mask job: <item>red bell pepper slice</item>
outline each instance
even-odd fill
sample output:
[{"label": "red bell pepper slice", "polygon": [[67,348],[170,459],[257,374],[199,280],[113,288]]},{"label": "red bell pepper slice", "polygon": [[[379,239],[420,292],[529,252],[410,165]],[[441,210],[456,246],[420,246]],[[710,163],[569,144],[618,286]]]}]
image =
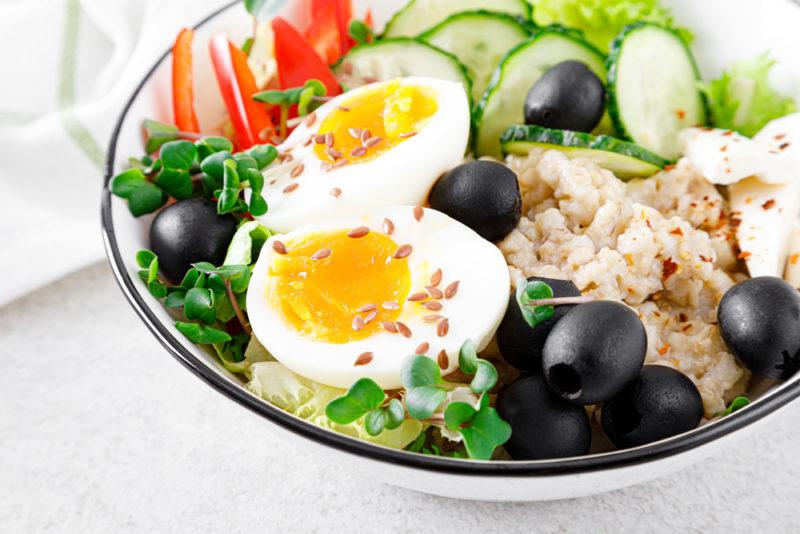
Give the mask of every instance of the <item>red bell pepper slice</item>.
[{"label": "red bell pepper slice", "polygon": [[247,55],[231,43],[223,33],[212,39],[210,45],[211,58],[222,96],[236,135],[236,143],[239,150],[244,150],[269,139],[274,135],[274,125],[267,109],[264,105],[253,100],[252,96],[258,91],[254,77],[247,64]]},{"label": "red bell pepper slice", "polygon": [[193,83],[193,57],[192,52],[193,30],[185,28],[178,34],[172,50],[172,93],[174,118],[175,124],[180,131],[194,133],[200,133],[198,121],[194,106]]},{"label": "red bell pepper slice", "polygon": [[310,79],[319,80],[326,86],[328,96],[335,96],[341,93],[341,87],[329,67],[322,58],[318,56],[309,42],[293,27],[285,20],[280,17],[272,19],[272,27],[275,39],[275,57],[277,62],[280,87],[284,89],[302,86]]},{"label": "red bell pepper slice", "polygon": [[340,50],[341,55],[345,54],[355,45],[355,41],[349,36],[349,26],[353,16],[352,0],[312,0],[311,8],[314,17],[325,9],[330,5],[334,5],[339,30]]},{"label": "red bell pepper slice", "polygon": [[313,13],[313,18],[305,33],[306,38],[320,57],[330,65],[335,64],[342,55],[340,36],[340,32],[337,15],[336,5],[331,2],[327,2],[320,11]]}]

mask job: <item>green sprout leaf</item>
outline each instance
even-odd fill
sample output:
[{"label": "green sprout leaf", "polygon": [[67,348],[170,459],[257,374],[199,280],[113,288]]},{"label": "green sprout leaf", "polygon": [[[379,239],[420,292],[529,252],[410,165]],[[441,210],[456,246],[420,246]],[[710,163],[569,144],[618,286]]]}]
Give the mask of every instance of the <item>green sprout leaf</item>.
[{"label": "green sprout leaf", "polygon": [[246,153],[247,154],[255,159],[258,165],[259,170],[263,170],[276,159],[278,155],[278,151],[276,147],[272,145],[267,144],[265,145],[256,145],[247,150]]},{"label": "green sprout leaf", "polygon": [[373,36],[372,30],[362,21],[355,19],[353,19],[350,23],[348,30],[350,37],[358,43],[365,43],[371,40]]},{"label": "green sprout leaf", "polygon": [[262,22],[266,20],[271,16],[272,16],[275,10],[275,3],[271,0],[244,0],[244,4],[246,9],[257,21]]},{"label": "green sprout leaf", "polygon": [[154,181],[162,190],[171,196],[179,200],[187,199],[193,197],[193,186],[191,176],[188,171],[169,168],[163,168],[158,174]]},{"label": "green sprout leaf", "polygon": [[744,396],[740,396],[733,399],[725,411],[716,415],[726,416],[731,414],[743,408],[751,403],[750,399]]},{"label": "green sprout leaf", "polygon": [[423,430],[406,448],[405,450],[412,452],[421,452],[424,446],[427,439],[426,431]]},{"label": "green sprout leaf", "polygon": [[365,428],[368,434],[372,436],[377,436],[383,431],[386,426],[387,420],[387,415],[385,410],[381,408],[376,409],[368,412],[365,418]]},{"label": "green sprout leaf", "polygon": [[473,374],[477,371],[478,361],[477,351],[474,342],[468,338],[462,345],[459,352],[459,369],[466,374]]},{"label": "green sprout leaf", "polygon": [[224,173],[223,174],[223,188],[218,200],[218,213],[223,214],[235,212],[238,208],[240,179],[236,169],[237,165],[235,160],[226,160],[223,164]]},{"label": "green sprout leaf", "polygon": [[131,168],[115,176],[111,179],[109,187],[113,194],[124,199],[128,199],[147,182],[147,178],[141,169],[135,168]]},{"label": "green sprout leaf", "polygon": [[179,139],[179,130],[175,126],[148,119],[143,122],[143,126],[147,137],[145,148],[147,154],[152,154],[158,151],[165,143]]},{"label": "green sprout leaf", "polygon": [[484,395],[481,400],[480,410],[469,420],[461,423],[464,427],[459,430],[464,440],[465,447],[470,458],[482,460],[490,460],[495,449],[505,443],[511,436],[511,428],[509,424],[501,419],[496,410],[489,405],[489,397]]},{"label": "green sprout leaf", "polygon": [[271,237],[272,233],[263,225],[257,221],[249,221],[239,226],[230,243],[223,265],[251,265],[256,262],[265,242]]},{"label": "green sprout leaf", "polygon": [[202,172],[210,176],[219,180],[221,185],[224,174],[224,167],[223,165],[225,161],[233,159],[233,154],[229,151],[222,151],[211,154],[202,160],[200,166]]},{"label": "green sprout leaf", "polygon": [[358,420],[369,412],[380,407],[385,398],[385,392],[375,382],[368,378],[362,378],[353,384],[346,394],[331,401],[326,407],[326,417],[336,423],[346,425]]},{"label": "green sprout leaf", "polygon": [[538,306],[532,302],[537,300],[553,298],[553,289],[547,284],[540,281],[533,281],[524,283],[518,283],[516,297],[524,320],[533,328],[542,323],[554,317],[555,311],[553,306]]},{"label": "green sprout leaf", "polygon": [[477,412],[473,406],[463,402],[453,402],[448,404],[444,412],[445,425],[450,430],[454,432],[459,432],[464,423],[471,420]]},{"label": "green sprout leaf", "polygon": [[231,336],[223,331],[200,324],[179,321],[174,324],[180,332],[191,341],[198,344],[212,344],[225,343],[231,340]]},{"label": "green sprout leaf", "polygon": [[325,96],[326,92],[326,87],[320,80],[312,79],[307,81],[298,98],[298,113],[302,116],[306,115],[312,111],[312,107],[314,103],[314,98],[317,97]]},{"label": "green sprout leaf", "polygon": [[128,207],[134,217],[137,217],[154,212],[166,203],[168,199],[167,195],[158,187],[154,184],[144,180],[141,185],[128,198]]},{"label": "green sprout leaf", "polygon": [[149,269],[154,260],[157,260],[157,257],[155,253],[151,251],[146,249],[142,249],[137,252],[135,257],[137,265],[143,269]]},{"label": "green sprout leaf", "polygon": [[405,410],[401,401],[395,398],[391,400],[385,408],[386,416],[386,421],[385,425],[386,429],[391,430],[398,428],[403,422],[405,418]]},{"label": "green sprout leaf", "polygon": [[182,290],[174,291],[168,294],[165,301],[164,300],[164,305],[169,308],[176,309],[182,308],[184,305],[186,292]]},{"label": "green sprout leaf", "polygon": [[189,170],[197,157],[197,148],[193,143],[183,140],[176,140],[165,143],[161,148],[160,155],[163,166],[168,169],[183,170]]},{"label": "green sprout leaf", "polygon": [[478,361],[477,370],[470,384],[470,388],[474,393],[479,394],[490,391],[496,384],[498,379],[498,374],[496,368],[488,361],[480,359]]},{"label": "green sprout leaf", "polygon": [[431,417],[446,398],[447,392],[443,388],[432,385],[426,385],[407,390],[406,403],[409,415],[414,419],[423,420]]},{"label": "green sprout leaf", "polygon": [[428,357],[420,355],[412,355],[405,359],[401,368],[401,380],[403,387],[409,390],[419,387],[434,385],[440,385],[442,381],[438,364]]},{"label": "green sprout leaf", "polygon": [[207,288],[193,288],[186,292],[184,307],[184,313],[188,319],[200,321],[208,325],[213,324],[216,318],[216,299],[214,291]]},{"label": "green sprout leaf", "polygon": [[197,156],[199,161],[203,161],[208,157],[219,152],[233,152],[233,144],[228,138],[209,136],[196,141],[195,145],[197,149]]}]

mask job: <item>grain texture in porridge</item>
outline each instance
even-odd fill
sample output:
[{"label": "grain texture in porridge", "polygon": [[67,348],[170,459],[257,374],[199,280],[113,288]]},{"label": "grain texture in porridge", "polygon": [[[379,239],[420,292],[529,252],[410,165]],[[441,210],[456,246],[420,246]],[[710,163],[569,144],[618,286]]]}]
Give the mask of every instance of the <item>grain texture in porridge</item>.
[{"label": "grain texture in porridge", "polygon": [[694,380],[703,398],[707,418],[724,409],[726,401],[743,391],[749,375],[727,350],[715,323],[717,305],[726,290],[744,277],[738,265],[724,198],[685,161],[646,180],[625,183],[588,160],[569,159],[557,151],[535,151],[526,157],[509,157],[507,163],[519,176],[524,208],[520,225],[499,244],[508,262],[512,278],[538,276],[572,280],[583,293],[624,302],[639,312],[649,336],[646,363],[673,366]]}]

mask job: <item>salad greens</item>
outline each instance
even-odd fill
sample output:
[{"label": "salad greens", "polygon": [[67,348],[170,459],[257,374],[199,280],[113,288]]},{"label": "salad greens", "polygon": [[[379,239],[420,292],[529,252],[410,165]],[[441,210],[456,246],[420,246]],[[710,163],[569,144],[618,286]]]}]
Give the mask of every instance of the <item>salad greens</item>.
[{"label": "salad greens", "polygon": [[708,99],[712,117],[713,126],[736,131],[751,138],[770,121],[797,111],[797,106],[792,98],[777,93],[769,83],[769,72],[776,63],[767,52],[753,58],[736,62],[716,80],[701,85],[702,90]]},{"label": "salad greens", "polygon": [[[468,390],[461,384],[447,382],[442,379],[440,369],[435,361],[424,355],[412,355],[406,358],[401,369],[401,379],[404,390],[400,399],[389,396],[370,378],[361,378],[344,394],[330,401],[325,412],[329,420],[341,425],[348,425],[362,420],[366,432],[372,436],[378,436],[385,430],[393,430],[401,426],[404,420],[415,420],[439,427],[442,435],[452,441],[463,441],[469,458],[489,460],[496,449],[510,438],[511,428],[490,405],[489,392],[497,383],[497,371],[490,362],[477,358],[475,344],[469,339],[462,346],[459,357],[459,368],[465,374],[474,376]],[[417,448],[422,449],[424,441]],[[477,398],[473,394],[482,395]]]},{"label": "salad greens", "polygon": [[[532,0],[534,20],[538,25],[560,24],[582,31],[587,40],[602,51],[607,52],[612,41],[627,25],[641,21],[658,23],[668,27],[674,27],[673,18],[669,10],[661,6],[658,0]],[[692,36],[688,30],[680,29],[681,36],[687,42],[691,42]]]}]

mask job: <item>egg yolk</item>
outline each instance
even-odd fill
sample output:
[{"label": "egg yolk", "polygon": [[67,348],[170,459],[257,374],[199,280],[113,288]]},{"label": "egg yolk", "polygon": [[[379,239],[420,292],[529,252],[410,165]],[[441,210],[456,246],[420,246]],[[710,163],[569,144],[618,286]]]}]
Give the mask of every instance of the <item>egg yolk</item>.
[{"label": "egg yolk", "polygon": [[348,343],[369,337],[378,331],[381,321],[397,321],[401,310],[383,304],[393,302],[401,305],[408,295],[411,285],[411,277],[407,259],[394,259],[393,255],[399,247],[391,238],[381,233],[371,232],[360,238],[348,237],[348,229],[310,234],[300,239],[286,242],[287,254],[275,256],[269,268],[267,296],[273,306],[280,310],[286,322],[303,336],[316,341],[338,344]]},{"label": "egg yolk", "polygon": [[403,85],[398,81],[392,81],[370,89],[359,92],[343,101],[323,120],[318,131],[318,135],[333,134],[333,146],[329,147],[321,142],[314,147],[318,158],[329,163],[334,163],[343,158],[350,163],[361,163],[372,160],[421,131],[439,107],[433,89],[410,85]]}]

